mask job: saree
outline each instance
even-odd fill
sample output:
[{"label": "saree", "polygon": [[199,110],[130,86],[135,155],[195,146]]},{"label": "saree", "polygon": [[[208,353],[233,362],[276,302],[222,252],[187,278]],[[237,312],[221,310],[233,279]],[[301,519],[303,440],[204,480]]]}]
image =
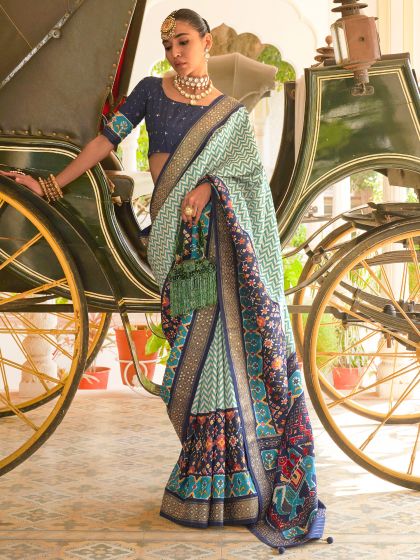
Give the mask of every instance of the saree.
[{"label": "saree", "polygon": [[[151,203],[151,227],[148,245],[148,259],[161,293],[162,326],[171,348],[160,393],[181,445],[181,451],[164,491],[160,515],[182,525],[204,528],[213,525],[246,525],[261,541],[280,550],[322,537],[325,520],[325,506],[317,497],[313,436],[295,351],[290,321],[284,294],[281,250],[273,201],[246,108],[231,97],[225,95],[193,125],[167,160],[157,180]],[[179,258],[193,258],[197,248],[197,226],[181,222],[181,202],[188,192],[202,181],[211,183],[211,198],[200,217],[200,228],[204,235],[206,256],[217,265],[217,303],[177,316],[172,315],[168,274]],[[185,241],[180,255],[177,251],[180,230]]]}]

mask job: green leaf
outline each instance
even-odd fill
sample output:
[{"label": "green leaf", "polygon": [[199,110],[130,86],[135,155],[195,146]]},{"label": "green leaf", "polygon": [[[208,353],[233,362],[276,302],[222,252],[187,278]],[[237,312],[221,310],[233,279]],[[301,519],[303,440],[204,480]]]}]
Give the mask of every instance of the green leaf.
[{"label": "green leaf", "polygon": [[145,350],[146,355],[151,354],[158,351],[161,348],[162,344],[162,340],[158,337],[154,335],[151,335],[148,339],[146,343]]},{"label": "green leaf", "polygon": [[274,45],[267,45],[262,51],[258,57],[259,62],[277,67],[277,72],[275,76],[276,87],[277,91],[281,89],[283,83],[289,81],[294,81],[296,78],[296,73],[292,65],[282,59],[280,51]]}]

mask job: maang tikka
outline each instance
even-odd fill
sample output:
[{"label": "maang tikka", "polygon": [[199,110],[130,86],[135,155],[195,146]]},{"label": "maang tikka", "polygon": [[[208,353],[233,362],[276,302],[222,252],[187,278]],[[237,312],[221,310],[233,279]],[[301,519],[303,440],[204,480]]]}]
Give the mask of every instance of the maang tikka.
[{"label": "maang tikka", "polygon": [[166,17],[161,26],[161,35],[162,41],[172,38],[175,33],[176,21],[175,17],[176,11],[173,11],[170,15]]}]

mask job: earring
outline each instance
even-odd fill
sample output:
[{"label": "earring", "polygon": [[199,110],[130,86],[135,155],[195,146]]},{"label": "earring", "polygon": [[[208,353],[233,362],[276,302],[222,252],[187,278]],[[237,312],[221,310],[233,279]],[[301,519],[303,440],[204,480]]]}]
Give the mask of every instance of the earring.
[{"label": "earring", "polygon": [[204,55],[207,60],[208,60],[210,56],[209,51],[206,47]]}]

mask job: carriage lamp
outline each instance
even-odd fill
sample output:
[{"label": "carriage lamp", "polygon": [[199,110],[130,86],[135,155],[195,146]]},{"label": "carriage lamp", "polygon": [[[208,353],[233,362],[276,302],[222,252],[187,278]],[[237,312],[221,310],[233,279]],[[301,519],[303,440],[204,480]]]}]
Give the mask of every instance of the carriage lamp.
[{"label": "carriage lamp", "polygon": [[362,95],[371,94],[375,91],[369,83],[368,69],[381,57],[378,34],[375,17],[369,17],[361,13],[362,9],[367,7],[367,3],[362,3],[358,0],[333,0],[342,5],[332,9],[332,12],[341,12],[343,16],[331,26],[336,63],[347,69],[353,71],[356,85],[352,90],[353,95]]}]

